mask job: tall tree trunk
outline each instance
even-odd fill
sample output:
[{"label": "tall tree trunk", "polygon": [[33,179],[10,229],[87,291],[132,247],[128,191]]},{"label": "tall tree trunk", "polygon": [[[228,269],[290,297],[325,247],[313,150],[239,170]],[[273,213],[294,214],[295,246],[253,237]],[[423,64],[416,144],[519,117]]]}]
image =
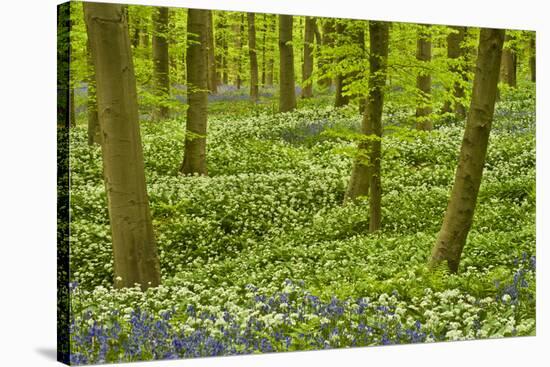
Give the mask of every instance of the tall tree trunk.
[{"label": "tall tree trunk", "polygon": [[477,65],[473,87],[472,99],[466,124],[455,180],[441,229],[439,233],[431,255],[430,265],[433,267],[445,262],[451,272],[457,272],[461,256],[472,222],[485,162],[491,125],[493,117],[505,30],[496,29],[481,29],[479,41]]},{"label": "tall tree trunk", "polygon": [[[165,7],[158,7],[153,10],[153,26],[154,30],[152,38],[153,52],[154,82],[155,95],[163,100],[168,99],[170,94],[169,67],[169,58],[167,37],[169,16],[169,10]],[[153,120],[162,120],[168,118],[169,114],[169,108],[164,104],[156,105],[153,115]]]},{"label": "tall tree trunk", "polygon": [[236,47],[237,51],[236,62],[236,83],[237,89],[241,89],[242,80],[241,76],[242,72],[242,53],[244,33],[244,14],[241,14],[240,22],[235,28],[237,34],[238,34]]},{"label": "tall tree trunk", "polygon": [[[266,70],[267,68],[266,75],[266,85],[273,86],[274,82],[274,64],[275,66],[274,57],[275,52],[274,48],[273,43],[270,43],[268,60]],[[270,29],[269,31],[273,36],[276,31],[276,20],[275,16],[268,16]]]},{"label": "tall tree trunk", "polygon": [[[333,48],[334,46],[335,20],[330,18],[325,18],[322,27],[322,43],[323,49]],[[334,63],[332,59],[325,55],[323,55],[317,59],[319,59],[319,69],[325,72],[325,65]],[[319,85],[326,88],[330,88],[332,85],[332,78],[327,76],[322,78],[318,82]]]},{"label": "tall tree trunk", "polygon": [[87,61],[87,113],[88,125],[87,129],[88,141],[88,145],[101,144],[101,134],[100,130],[97,106],[96,87],[96,79],[91,52],[90,41],[88,37],[86,51]]},{"label": "tall tree trunk", "polygon": [[[516,87],[517,61],[517,56],[513,46],[507,44],[505,48],[503,48],[502,54],[502,58],[500,72],[500,80],[514,89]],[[512,36],[506,35],[505,43],[507,43],[514,40]]]},{"label": "tall tree trunk", "polygon": [[133,32],[131,42],[133,48],[135,48],[139,47],[140,39],[140,21],[138,17],[137,16],[135,20],[130,17],[129,21],[128,19],[128,25],[132,24],[133,26]]},{"label": "tall tree trunk", "polygon": [[[73,73],[71,68],[71,64],[69,63],[69,101],[69,121],[70,127],[76,127],[76,116],[75,95],[75,91],[74,89],[76,81],[74,77],[73,78]],[[71,42],[72,34],[73,27],[72,20],[69,20],[69,43]],[[71,46],[69,44],[69,50],[71,50]]]},{"label": "tall tree trunk", "polygon": [[69,118],[71,128],[76,126],[76,117],[75,98],[75,94],[74,85],[75,81],[71,80],[69,88],[70,88],[69,101]]},{"label": "tall tree trunk", "polygon": [[313,44],[315,35],[316,19],[313,17],[306,17],[305,26],[304,39],[303,56],[302,79],[302,98],[311,98],[313,95],[312,86],[313,84],[311,80],[308,80],[312,77],[313,69]]},{"label": "tall tree trunk", "polygon": [[213,94],[217,94],[216,68],[215,55],[214,32],[212,11],[208,9],[207,30],[207,60],[208,66],[207,70],[208,74],[208,90]]},{"label": "tall tree trunk", "polygon": [[143,289],[160,285],[160,267],[149,208],[145,179],[143,155],[138,120],[137,92],[127,22],[121,4],[84,3],[84,11],[96,75],[99,118],[102,134],[104,138],[102,147],[103,165],[113,243],[115,288],[132,287],[138,282]]},{"label": "tall tree trunk", "polygon": [[416,59],[420,62],[420,68],[417,77],[416,83],[418,95],[417,105],[415,117],[416,117],[416,128],[419,130],[423,130],[427,131],[432,130],[431,113],[432,113],[431,102],[431,76],[429,68],[429,64],[431,61],[432,48],[430,31],[430,25],[420,25],[420,29],[418,30]]},{"label": "tall tree trunk", "polygon": [[223,83],[223,67],[224,49],[223,49],[225,29],[225,17],[223,13],[218,13],[217,20],[215,27],[216,30],[215,35],[215,49],[219,52],[215,52],[216,74],[216,85],[218,86]]},{"label": "tall tree trunk", "polygon": [[382,131],[381,123],[383,104],[383,89],[386,83],[386,77],[389,37],[389,24],[385,22],[370,21],[369,25],[370,41],[370,53],[369,60],[370,64],[369,85],[367,97],[367,104],[362,122],[362,133],[370,138],[360,142],[358,146],[358,155],[354,162],[350,180],[345,197],[344,202],[355,200],[359,197],[368,195],[372,186],[370,204],[371,219],[369,225],[372,231],[376,230],[380,227],[381,217],[380,213],[381,193],[380,168],[381,147],[380,140]]},{"label": "tall tree trunk", "polygon": [[[346,76],[342,72],[338,72],[335,77],[335,84],[336,90],[334,107],[340,107],[349,104],[350,99],[348,95],[343,94],[347,83]],[[340,36],[340,38],[338,41],[338,46],[342,46],[343,42],[341,39],[343,35],[347,33],[347,28],[343,22],[341,21],[336,23],[336,34]],[[339,63],[344,59],[340,56],[337,61]]]},{"label": "tall tree trunk", "polygon": [[467,79],[467,72],[465,63],[461,62],[466,57],[466,51],[463,45],[467,29],[466,27],[453,26],[451,27],[452,31],[447,37],[447,56],[451,63],[450,67],[450,71],[462,79],[454,82],[450,94],[452,94],[454,101],[448,99],[445,103],[442,110],[443,113],[450,113],[454,110],[456,117],[460,119],[465,118],[466,112],[464,104],[460,102],[460,99],[464,98],[465,93],[463,84]]},{"label": "tall tree trunk", "polygon": [[188,103],[185,142],[183,162],[180,171],[184,174],[192,174],[197,173],[201,175],[207,175],[206,152],[207,117],[208,90],[207,73],[207,63],[208,59],[207,52],[207,34],[208,10],[188,9],[187,32],[187,57],[186,61],[187,71],[187,87]]},{"label": "tall tree trunk", "polygon": [[530,73],[530,77],[531,81],[535,83],[536,81],[536,36],[534,32],[532,32],[530,36],[530,45],[529,50],[530,54],[529,59]]},{"label": "tall tree trunk", "polygon": [[382,194],[381,181],[381,148],[382,130],[383,90],[386,84],[387,65],[389,38],[389,23],[385,22],[369,22],[370,43],[371,57],[369,61],[371,65],[371,78],[369,82],[369,93],[367,105],[368,117],[371,122],[374,136],[378,138],[372,142],[372,149],[370,155],[370,161],[372,165],[372,174],[370,175],[369,226],[369,231],[374,232],[380,229],[381,225],[381,198]]},{"label": "tall tree trunk", "polygon": [[294,73],[294,58],[292,42],[293,15],[279,15],[279,42],[280,64],[280,81],[279,112],[285,112],[294,110],[296,107],[296,103]]},{"label": "tall tree trunk", "polygon": [[[357,62],[359,63],[366,57],[365,42],[365,31],[363,27],[359,27],[353,31],[353,42],[358,45],[360,52]],[[366,105],[366,100],[363,95],[359,95],[355,94],[354,97],[358,98],[359,109],[359,113],[363,115],[365,113]],[[359,70],[352,73],[353,74],[349,77],[353,80],[357,80],[360,76],[361,78],[362,71]]]},{"label": "tall tree trunk", "polygon": [[267,44],[266,46],[267,38],[267,15],[263,13],[263,18],[262,39],[262,65],[261,80],[261,84],[264,88],[266,84],[266,56]]},{"label": "tall tree trunk", "polygon": [[223,72],[222,73],[222,78],[224,86],[229,84],[229,73],[228,66],[229,52],[228,48],[229,46],[227,32],[227,27],[224,23],[223,34],[223,38],[222,48],[223,52],[222,67]]},{"label": "tall tree trunk", "polygon": [[248,38],[249,48],[250,70],[250,98],[253,103],[257,102],[259,97],[258,76],[258,66],[256,44],[256,36],[255,17],[255,13],[247,13],[248,23]]}]

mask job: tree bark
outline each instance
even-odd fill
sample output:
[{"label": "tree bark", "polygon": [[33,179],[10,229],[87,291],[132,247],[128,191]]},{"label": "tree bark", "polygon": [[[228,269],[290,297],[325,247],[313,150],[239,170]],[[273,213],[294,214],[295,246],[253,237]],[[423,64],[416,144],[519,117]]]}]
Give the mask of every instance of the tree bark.
[{"label": "tree bark", "polygon": [[464,104],[460,102],[460,99],[464,98],[465,93],[463,84],[467,79],[467,75],[466,64],[463,62],[466,56],[466,50],[463,45],[466,34],[467,28],[463,27],[454,26],[450,28],[454,31],[447,36],[447,57],[451,60],[450,71],[460,77],[461,81],[455,81],[449,94],[453,94],[454,102],[451,99],[446,101],[442,109],[442,113],[450,113],[454,112],[457,118],[462,119],[466,117],[466,112]]},{"label": "tree bark", "polygon": [[160,267],[149,208],[145,179],[143,155],[138,120],[138,111],[136,85],[127,21],[121,4],[84,3],[85,18],[89,35],[91,52],[96,74],[99,121],[103,138],[102,152],[104,173],[113,243],[115,288],[131,287],[138,282],[143,289],[160,285]]},{"label": "tree bark", "polygon": [[421,67],[418,73],[416,83],[418,95],[417,105],[415,117],[416,117],[416,129],[428,131],[433,129],[431,119],[432,108],[431,105],[431,75],[429,69],[429,64],[431,61],[432,48],[430,31],[429,25],[420,25],[420,29],[418,30],[416,59],[420,62]]},{"label": "tree bark", "polygon": [[69,102],[69,115],[70,127],[75,127],[76,125],[76,115],[75,100],[75,96],[74,85],[75,81],[71,79],[69,89],[70,87]]},{"label": "tree bark", "polygon": [[366,97],[367,103],[362,123],[362,132],[370,139],[360,142],[358,148],[359,154],[354,163],[350,180],[344,201],[353,201],[362,196],[368,195],[370,190],[369,213],[370,211],[369,230],[374,232],[380,228],[381,220],[381,173],[380,169],[382,128],[383,92],[386,82],[389,35],[389,24],[385,22],[369,21],[370,51],[369,60],[370,68],[368,93]]},{"label": "tree bark", "polygon": [[302,98],[310,98],[313,96],[313,92],[312,88],[313,84],[311,80],[308,80],[311,78],[313,71],[313,64],[314,60],[313,51],[314,50],[313,46],[315,34],[316,20],[314,17],[306,17],[305,25],[304,40],[303,55],[302,78]]},{"label": "tree bark", "polygon": [[[266,85],[273,86],[274,82],[274,58],[275,50],[272,41],[270,47],[269,46],[268,59],[266,69]],[[270,28],[270,32],[273,36],[276,31],[276,20],[275,16],[270,16],[268,17]]]},{"label": "tree bark", "polygon": [[[322,27],[322,45],[323,49],[326,49],[334,47],[334,43],[335,23],[334,19],[328,18],[324,20]],[[319,57],[319,69],[325,72],[326,64],[331,64],[335,61],[325,55],[321,56],[323,57]],[[328,88],[332,87],[332,77],[327,76],[319,79],[318,84],[323,87]]]},{"label": "tree bark", "polygon": [[207,46],[207,34],[208,10],[188,9],[187,57],[186,61],[187,71],[187,90],[188,102],[184,156],[183,162],[180,171],[184,174],[192,174],[207,175],[206,152],[207,114],[208,93],[207,70],[208,53]]},{"label": "tree bark", "polygon": [[217,20],[215,27],[215,44],[214,48],[216,52],[215,51],[216,75],[216,85],[218,86],[223,83],[223,59],[225,56],[223,47],[224,43],[225,31],[225,17],[222,12],[218,13]]},{"label": "tree bark", "polygon": [[445,262],[451,272],[455,273],[458,271],[461,255],[472,223],[484,167],[495,104],[504,37],[505,31],[500,29],[481,29],[479,41],[477,65],[473,87],[472,99],[466,124],[455,180],[441,229],[439,233],[431,255],[430,266],[434,267]]},{"label": "tree bark", "polygon": [[214,36],[214,32],[212,11],[208,9],[207,30],[207,62],[208,66],[207,70],[208,74],[208,90],[213,94],[217,94],[217,85],[215,51]]},{"label": "tree bark", "polygon": [[[513,46],[509,45],[506,45],[502,52],[502,57],[500,73],[500,80],[514,89],[517,85],[516,81],[517,67],[517,56]],[[509,42],[514,40],[512,36],[506,35],[505,42]]]},{"label": "tree bark", "polygon": [[250,70],[250,98],[253,103],[257,103],[259,97],[258,74],[258,66],[256,44],[256,36],[255,17],[255,13],[247,13],[248,23],[248,36],[249,48]]},{"label": "tree bark", "polygon": [[86,51],[87,61],[87,113],[88,125],[87,129],[88,141],[88,145],[101,144],[101,134],[98,115],[96,91],[96,79],[91,52],[90,41],[88,37]]},{"label": "tree bark", "polygon": [[[349,104],[350,99],[348,95],[343,94],[347,83],[346,76],[342,72],[338,72],[335,77],[335,86],[336,90],[334,107],[341,107]],[[347,31],[345,24],[340,21],[336,23],[336,34],[340,36],[344,35]],[[343,41],[339,38],[338,46],[342,46]],[[340,56],[337,61],[339,63],[342,59]]]},{"label": "tree bark", "polygon": [[[158,7],[153,10],[153,24],[154,30],[152,38],[154,77],[154,85],[155,95],[163,100],[169,98],[170,92],[169,69],[169,57],[167,35],[168,30],[169,12],[168,8],[164,7]],[[168,118],[169,114],[169,110],[167,106],[162,103],[154,107],[153,116],[153,120],[162,120]]]},{"label": "tree bark", "polygon": [[285,112],[294,110],[296,107],[296,102],[294,78],[294,58],[292,42],[293,15],[279,15],[279,42],[280,64],[280,79],[279,112]]},{"label": "tree bark", "polygon": [[227,26],[228,25],[224,24],[223,28],[223,32],[222,41],[223,39],[222,48],[223,52],[222,65],[222,71],[223,69],[222,76],[223,84],[228,86],[229,82],[229,74],[228,65],[229,53],[228,48],[229,46],[227,34]]},{"label": "tree bark", "polygon": [[242,69],[242,53],[244,33],[244,14],[241,14],[241,18],[239,24],[235,26],[235,31],[238,35],[236,39],[237,45],[236,43],[237,54],[235,63],[236,63],[236,88],[240,90],[242,81],[241,77]]},{"label": "tree bark", "polygon": [[264,88],[266,84],[266,63],[267,37],[267,15],[263,13],[263,18],[262,39],[262,61],[261,84]]}]

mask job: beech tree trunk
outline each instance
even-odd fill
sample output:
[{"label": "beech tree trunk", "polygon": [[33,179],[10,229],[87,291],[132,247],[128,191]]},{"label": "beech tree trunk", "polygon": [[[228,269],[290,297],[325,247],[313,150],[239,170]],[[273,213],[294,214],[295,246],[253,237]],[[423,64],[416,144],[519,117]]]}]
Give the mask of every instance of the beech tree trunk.
[{"label": "beech tree trunk", "polygon": [[262,60],[261,85],[264,86],[266,85],[266,54],[267,44],[266,46],[267,38],[267,15],[263,13],[263,18],[262,39]]},{"label": "beech tree trunk", "polygon": [[145,182],[144,163],[138,120],[138,111],[136,85],[127,23],[122,4],[84,3],[84,10],[93,62],[96,74],[99,121],[103,137],[102,153],[103,157],[103,167],[111,227],[114,258],[114,284],[116,288],[131,287],[138,282],[142,289],[158,286],[160,282],[160,265],[153,231]]},{"label": "beech tree trunk", "polygon": [[294,58],[292,42],[293,15],[279,15],[279,41],[280,63],[280,79],[279,112],[285,112],[294,110],[296,107],[296,102],[294,78]]},{"label": "beech tree trunk", "polygon": [[188,9],[187,32],[187,56],[186,60],[187,72],[187,92],[188,106],[187,113],[186,130],[183,162],[180,171],[184,174],[192,174],[207,175],[206,152],[207,119],[208,85],[207,78],[208,74],[207,67],[208,58],[207,41],[207,34],[208,10]]},{"label": "beech tree trunk", "polygon": [[370,190],[369,213],[370,211],[369,230],[374,232],[380,228],[381,220],[381,173],[380,169],[381,149],[383,97],[383,92],[386,82],[389,35],[389,23],[385,22],[369,21],[370,51],[369,59],[370,67],[369,86],[366,98],[367,103],[362,122],[362,131],[369,139],[358,143],[358,155],[354,162],[351,176],[344,202],[355,200],[360,197],[368,195]]},{"label": "beech tree trunk", "polygon": [[223,29],[223,38],[222,48],[223,52],[222,65],[222,71],[223,69],[222,76],[223,84],[228,86],[229,82],[229,73],[228,66],[229,52],[228,50],[229,46],[227,34],[227,25],[224,24]]},{"label": "beech tree trunk", "polygon": [[315,35],[316,19],[313,17],[306,17],[305,25],[304,40],[303,55],[302,78],[302,92],[301,94],[302,98],[311,98],[313,95],[312,87],[313,83],[311,81],[307,81],[311,78],[313,71],[313,64],[314,60],[313,51],[314,49],[313,44]]},{"label": "beech tree trunk", "polygon": [[472,99],[466,124],[455,180],[441,229],[439,233],[431,255],[430,266],[434,267],[445,262],[451,272],[455,273],[458,271],[461,255],[472,223],[484,167],[494,110],[505,31],[500,29],[481,29],[479,41],[477,65],[473,87]]},{"label": "beech tree trunk", "polygon": [[236,39],[237,42],[236,47],[237,51],[236,60],[236,83],[237,89],[241,89],[242,78],[241,80],[242,66],[242,53],[244,33],[244,14],[241,14],[241,18],[239,24],[235,26],[235,30],[238,35]]},{"label": "beech tree trunk", "polygon": [[431,75],[429,69],[429,64],[431,61],[432,48],[430,31],[429,25],[421,25],[417,37],[417,47],[416,58],[420,63],[420,69],[418,73],[416,83],[418,95],[417,105],[415,117],[416,117],[416,129],[428,131],[433,129],[431,119],[432,108],[431,105]]},{"label": "beech tree trunk", "polygon": [[[512,45],[506,45],[502,52],[502,58],[500,72],[500,80],[514,89],[516,87],[517,61],[517,55]],[[513,39],[510,35],[506,35],[505,42],[509,42],[513,40]]]},{"label": "beech tree trunk", "polygon": [[[328,18],[324,20],[322,27],[322,42],[323,48],[330,48],[334,47],[335,19]],[[325,72],[325,65],[334,63],[332,59],[324,55],[321,57],[319,57],[319,68]],[[319,79],[318,84],[329,89],[332,85],[332,77],[327,76]]]},{"label": "beech tree trunk", "polygon": [[[348,95],[343,95],[344,89],[345,89],[347,80],[346,75],[342,74],[342,72],[338,72],[335,77],[335,84],[336,90],[334,107],[340,107],[344,106],[348,104],[350,99]],[[336,22],[336,34],[340,36],[340,37],[347,32],[346,26],[341,22]],[[338,46],[342,45],[343,42],[340,38]],[[340,56],[337,61],[339,63],[342,59]]]},{"label": "beech tree trunk", "polygon": [[249,48],[250,70],[250,98],[253,103],[257,102],[259,97],[258,74],[258,66],[256,44],[256,36],[255,17],[255,13],[247,13],[248,23],[248,36]]},{"label": "beech tree trunk", "polygon": [[[467,81],[466,64],[460,61],[465,59],[466,51],[463,44],[466,35],[467,27],[462,27],[454,26],[450,28],[454,31],[447,36],[447,56],[450,61],[451,59],[450,71],[458,75],[462,81]],[[452,94],[455,100],[447,100],[444,105],[442,111],[444,113],[450,113],[454,111],[456,117],[460,119],[465,118],[466,112],[464,104],[459,101],[460,99],[464,98],[465,93],[463,85],[460,81],[456,81],[453,85],[450,94]]]},{"label": "beech tree trunk", "polygon": [[75,97],[74,84],[75,80],[71,80],[69,88],[70,88],[69,101],[69,115],[70,127],[75,127],[76,125],[76,118]]},{"label": "beech tree trunk", "polygon": [[[153,11],[153,26],[154,30],[152,38],[153,57],[154,77],[154,88],[156,96],[165,99],[169,98],[170,91],[169,70],[169,58],[167,36],[168,29],[169,11],[167,7],[156,7]],[[169,109],[165,104],[160,104],[155,107],[153,114],[153,120],[162,120],[168,118],[169,114]]]},{"label": "beech tree trunk", "polygon": [[218,15],[216,24],[215,29],[216,31],[214,35],[215,43],[214,49],[218,52],[215,52],[216,74],[216,86],[223,84],[223,60],[225,56],[224,48],[225,26],[225,17],[222,12]]},{"label": "beech tree trunk", "polygon": [[91,52],[90,41],[88,37],[86,50],[87,52],[87,112],[88,125],[87,129],[88,141],[88,145],[101,144],[101,134],[100,130],[97,106],[96,87],[96,79]]},{"label": "beech tree trunk", "polygon": [[[274,65],[275,65],[274,61],[274,57],[275,51],[274,46],[270,46],[268,53],[268,59],[266,69],[266,85],[273,86],[274,82]],[[276,28],[276,20],[275,16],[269,16],[270,33],[275,36]],[[269,43],[272,44],[274,43]]]},{"label": "beech tree trunk", "polygon": [[217,85],[215,52],[214,35],[213,20],[212,11],[208,9],[207,30],[207,60],[208,66],[207,70],[208,74],[208,90],[213,94],[217,94]]}]

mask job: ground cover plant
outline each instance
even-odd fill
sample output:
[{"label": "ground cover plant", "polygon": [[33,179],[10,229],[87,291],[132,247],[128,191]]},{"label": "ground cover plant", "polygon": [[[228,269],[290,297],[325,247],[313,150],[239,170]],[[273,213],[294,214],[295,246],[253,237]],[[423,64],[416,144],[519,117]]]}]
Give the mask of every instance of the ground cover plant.
[{"label": "ground cover plant", "polygon": [[[535,335],[535,93],[526,62],[518,71],[518,81],[510,85],[501,72],[497,103],[488,124],[492,125],[463,252],[460,247],[458,269],[453,269],[454,258],[437,261],[439,244],[457,183],[457,166],[463,164],[464,140],[476,113],[467,116],[457,106],[470,110],[472,75],[463,80],[451,56],[443,56],[450,27],[434,26],[430,32],[434,60],[412,59],[408,42],[427,35],[420,25],[394,24],[384,64],[371,59],[378,49],[383,57],[384,44],[373,38],[384,36],[384,24],[343,21],[331,26],[344,27],[352,38],[318,44],[313,51],[302,45],[320,60],[301,85],[292,87],[295,107],[289,102],[289,92],[258,81],[258,74],[243,77],[244,55],[248,55],[251,69],[255,63],[243,44],[226,49],[222,40],[215,40],[221,67],[236,73],[235,84],[223,82],[223,71],[211,91],[188,91],[189,73],[209,74],[190,65],[194,58],[207,57],[187,43],[187,73],[171,64],[172,86],[157,95],[159,85],[148,81],[152,56],[138,36],[130,56],[134,58],[137,85],[134,121],[140,149],[126,167],[117,159],[132,141],[106,125],[123,124],[117,115],[107,117],[100,42],[90,46],[97,76],[97,87],[83,77],[75,90],[74,124],[67,130],[70,168],[69,329],[70,350],[66,361],[74,365]],[[117,5],[83,6],[88,15],[88,36],[85,30],[81,3],[74,3],[76,66],[84,69],[86,52],[81,50],[103,28],[93,25],[92,12],[126,11],[130,20],[129,34],[147,34],[147,26],[156,26],[163,9],[130,6],[125,10]],[[512,49],[516,58],[529,50],[530,34],[517,31],[504,41],[504,31],[472,30],[475,35],[463,35],[464,48],[478,39],[481,56],[484,37],[501,37],[504,42],[503,61]],[[170,9],[169,39],[195,26],[201,36],[203,19],[184,9]],[[214,12],[215,29],[255,24],[245,13]],[[370,167],[370,193],[353,196],[350,182],[361,165]],[[430,62],[434,95],[426,93],[426,84],[406,79],[415,69],[415,63]],[[144,270],[124,273],[122,260],[154,252],[154,261]],[[258,29],[267,29],[262,39],[263,48],[277,42],[271,27],[276,19],[257,15]],[[133,231],[149,221],[143,247],[120,246]],[[115,196],[127,177],[142,177],[144,185]],[[98,95],[98,128],[90,122],[91,94],[96,87]],[[116,212],[121,208],[146,204],[146,215],[132,223],[134,211]],[[365,133],[365,121],[374,121],[379,107],[380,132]],[[370,51],[359,65],[340,58],[342,51],[347,56]],[[322,85],[321,81],[348,77],[347,87]],[[330,20],[316,19],[324,36],[332,34]],[[362,40],[363,51],[354,38],[356,28],[371,36]],[[207,104],[207,126],[199,123],[206,118],[192,103]],[[293,26],[308,33],[313,17]],[[376,90],[384,95],[384,104],[376,105]],[[170,54],[183,47],[168,41]],[[380,87],[378,74],[392,77]],[[145,200],[130,196],[143,189]],[[241,88],[240,83],[255,85],[258,90]],[[222,67],[225,56],[235,68]],[[261,59],[260,64],[269,68],[269,58]],[[414,69],[398,69],[405,61]],[[310,78],[320,81],[306,89]],[[277,62],[285,66],[283,50]]]}]

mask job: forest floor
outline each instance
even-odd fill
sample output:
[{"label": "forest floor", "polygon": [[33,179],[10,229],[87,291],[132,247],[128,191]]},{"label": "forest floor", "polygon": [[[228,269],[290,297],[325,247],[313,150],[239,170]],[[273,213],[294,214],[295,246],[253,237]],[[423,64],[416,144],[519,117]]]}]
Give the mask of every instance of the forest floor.
[{"label": "forest floor", "polygon": [[105,191],[102,176],[100,147],[88,147],[84,120],[71,132],[71,253],[72,361],[77,364],[264,352],[471,339],[535,334],[535,127],[534,106],[512,95],[497,104],[485,170],[473,224],[457,275],[426,270],[426,263],[440,227],[454,176],[465,122],[442,119],[432,132],[417,132],[407,127],[411,112],[397,110],[389,99],[385,106],[382,172],[382,230],[375,234],[368,234],[368,198],[343,207],[342,202],[351,169],[354,144],[352,131],[357,131],[362,119],[354,105],[334,110],[325,96],[306,101],[293,113],[273,114],[273,104],[254,106],[243,100],[221,97],[209,105],[208,150],[208,177],[178,175],[183,149],[184,119],[141,123],[149,200],[160,254],[163,286],[143,292],[136,289],[113,290],[112,252]]}]

